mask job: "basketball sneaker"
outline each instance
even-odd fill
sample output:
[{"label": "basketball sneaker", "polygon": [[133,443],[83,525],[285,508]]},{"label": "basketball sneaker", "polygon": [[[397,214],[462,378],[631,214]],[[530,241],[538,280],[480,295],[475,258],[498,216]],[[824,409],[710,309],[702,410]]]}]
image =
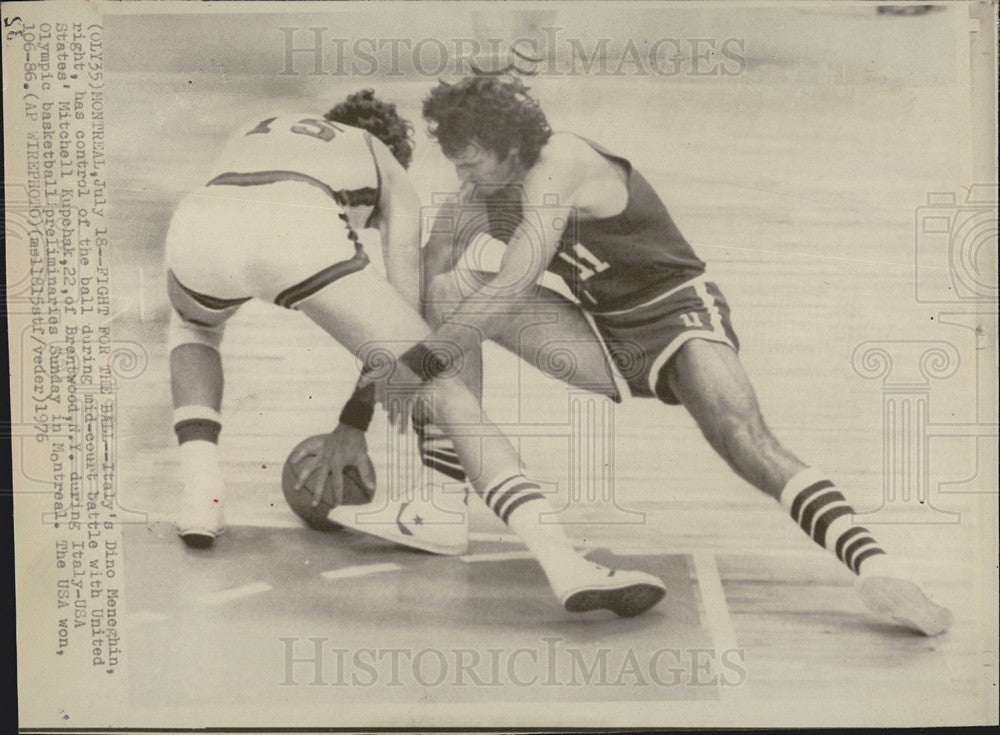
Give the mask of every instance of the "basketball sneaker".
[{"label": "basketball sneaker", "polygon": [[930,599],[919,584],[908,574],[898,568],[893,560],[886,555],[878,555],[864,561],[855,584],[861,600],[870,611],[883,618],[893,621],[925,636],[937,636],[948,630],[952,621],[951,611],[937,604]]},{"label": "basketball sneaker", "polygon": [[441,555],[463,555],[468,549],[467,488],[456,492],[443,492],[439,486],[428,483],[405,498],[391,499],[377,490],[372,502],[361,505],[343,505],[333,508],[327,515],[328,520],[350,529],[405,546]]},{"label": "basketball sneaker", "polygon": [[225,528],[220,488],[216,487],[209,483],[201,484],[186,484],[182,496],[181,507],[176,518],[176,526],[178,534],[188,547],[202,549],[210,547],[216,538],[224,532]]},{"label": "basketball sneaker", "polygon": [[666,587],[660,579],[644,572],[611,569],[578,556],[559,564],[547,563],[543,567],[554,592],[566,610],[570,612],[584,612],[607,609],[622,617],[634,617],[655,606],[665,595]]}]

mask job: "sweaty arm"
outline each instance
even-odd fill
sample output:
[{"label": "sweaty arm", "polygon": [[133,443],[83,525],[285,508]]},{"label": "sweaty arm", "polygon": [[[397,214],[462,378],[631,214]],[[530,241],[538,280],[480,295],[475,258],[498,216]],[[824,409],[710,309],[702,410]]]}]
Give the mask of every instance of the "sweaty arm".
[{"label": "sweaty arm", "polygon": [[380,198],[378,204],[378,226],[381,236],[387,279],[403,296],[407,303],[420,312],[420,200],[406,172],[382,142],[372,137],[372,145],[381,178]]}]

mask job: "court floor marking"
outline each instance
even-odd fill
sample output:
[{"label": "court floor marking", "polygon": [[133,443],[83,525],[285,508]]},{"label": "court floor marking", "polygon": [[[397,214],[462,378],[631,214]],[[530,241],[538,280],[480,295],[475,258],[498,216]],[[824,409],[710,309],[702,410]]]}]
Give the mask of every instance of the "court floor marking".
[{"label": "court floor marking", "polygon": [[[698,552],[691,554],[694,566],[695,578],[705,611],[705,621],[717,655],[721,656],[723,651],[738,649],[737,637],[730,616],[714,555],[706,552]],[[749,693],[744,685],[739,687],[719,687],[720,698],[745,698]]]},{"label": "court floor marking", "polygon": [[[701,552],[720,552],[720,546],[725,553],[750,553],[750,548],[738,548],[718,542],[711,543],[711,537],[706,535],[706,548],[677,547],[666,544],[623,542],[619,544],[612,539],[589,542],[574,541],[574,546],[584,550],[607,549],[621,555],[648,555],[656,553],[667,555],[691,555]],[[289,510],[289,514],[264,514],[227,517],[227,527],[291,529],[306,529],[305,524]],[[802,558],[809,555],[822,556],[828,553],[818,547],[794,545],[776,546],[770,548],[754,547],[751,552],[756,555],[778,557],[792,556]],[[517,545],[523,546],[523,542],[516,534],[490,531],[469,531],[468,541]],[[147,526],[159,523],[173,523],[176,514],[148,512]]]},{"label": "court floor marking", "polygon": [[460,560],[467,563],[488,562],[525,559],[536,559],[535,555],[529,551],[511,551],[507,552],[468,554],[459,556]]},{"label": "court floor marking", "polygon": [[200,603],[207,605],[216,605],[270,591],[274,588],[266,582],[255,582],[240,587],[232,588],[206,594],[197,598]]},{"label": "court floor marking", "polygon": [[[300,529],[306,527],[300,519],[290,512],[286,514],[277,512],[273,514],[252,514],[227,516],[227,526],[234,527],[293,529]],[[470,531],[468,537],[470,541],[487,542],[510,544],[522,544],[521,539],[511,533]],[[172,523],[176,514],[172,513],[164,513],[148,512],[148,525],[159,523]]]},{"label": "court floor marking", "polygon": [[394,563],[381,563],[383,564],[361,565],[350,566],[338,569],[321,572],[320,575],[323,579],[328,580],[362,577],[380,573],[398,571],[402,569],[401,565]]},{"label": "court floor marking", "polygon": [[522,545],[523,541],[518,536],[511,534],[488,532],[474,532],[470,531],[467,538],[471,541],[488,542],[516,544]]},{"label": "court floor marking", "polygon": [[[711,537],[706,536],[706,548],[677,547],[666,544],[637,544],[624,541],[620,544],[611,539],[586,543],[575,542],[574,547],[587,552],[599,549],[606,549],[620,555],[644,556],[657,554],[670,555],[692,555],[705,552],[740,553],[751,553],[750,548],[736,548],[729,544],[716,543],[710,545]],[[303,530],[307,528],[301,520],[289,512],[289,515],[261,516],[263,515],[227,517],[227,528],[243,527],[252,528],[298,529]],[[758,546],[752,549],[753,555],[769,557],[789,557],[804,558],[810,556],[822,557],[827,553],[818,547],[790,545],[765,548]],[[523,546],[523,541],[514,534],[488,531],[469,531],[468,540],[475,542],[497,543]],[[175,514],[149,512],[146,526],[158,523],[173,523]]]}]

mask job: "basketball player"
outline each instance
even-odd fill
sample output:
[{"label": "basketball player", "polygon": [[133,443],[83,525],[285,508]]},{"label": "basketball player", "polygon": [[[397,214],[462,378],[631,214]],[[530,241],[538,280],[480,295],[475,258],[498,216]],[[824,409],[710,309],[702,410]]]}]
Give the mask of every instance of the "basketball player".
[{"label": "basketball player", "polygon": [[[780,503],[803,530],[856,574],[859,594],[869,608],[929,636],[939,634],[950,626],[950,611],[933,603],[917,584],[900,574],[868,529],[852,524],[853,508],[823,472],[802,462],[776,440],[762,418],[752,385],[738,357],[739,343],[730,320],[730,308],[718,287],[706,277],[706,267],[682,235],[658,195],[631,162],[582,137],[551,130],[541,109],[520,80],[478,75],[452,84],[441,82],[425,100],[423,111],[431,131],[462,182],[461,202],[439,215],[424,251],[425,315],[436,328],[434,339],[458,343],[467,357],[478,354],[482,339],[491,339],[545,370],[545,344],[552,341],[577,343],[578,369],[572,382],[619,399],[600,345],[604,342],[614,363],[629,366],[624,375],[632,394],[686,407],[711,445],[739,476]],[[460,479],[458,456],[438,428],[417,423],[424,436],[425,464]],[[562,278],[579,303],[575,304],[536,284],[546,270]],[[496,276],[478,272],[489,248],[501,248]],[[480,380],[474,359],[467,359],[466,382],[476,391]],[[539,326],[531,314],[557,313],[551,324]],[[338,519],[352,525],[345,508]]]},{"label": "basketball player", "polygon": [[[666,591],[659,579],[640,572],[616,571],[589,562],[576,552],[558,526],[537,521],[553,509],[535,483],[523,476],[520,461],[512,446],[488,420],[480,421],[480,407],[459,380],[432,380],[422,373],[435,348],[423,341],[431,332],[414,307],[418,303],[419,202],[405,172],[412,153],[409,124],[398,116],[394,106],[380,101],[368,90],[352,95],[324,116],[308,114],[277,115],[245,125],[228,141],[207,185],[183,199],[173,217],[167,238],[168,290],[174,308],[170,326],[170,358],[175,427],[181,455],[183,498],[176,528],[189,546],[208,547],[223,530],[224,484],[217,451],[223,381],[220,347],[225,321],[253,297],[304,313],[367,365],[369,376],[342,412],[336,432],[315,449],[323,456],[304,473],[314,475],[320,495],[329,461],[351,461],[364,469],[364,432],[372,415],[374,401],[373,362],[387,358],[395,372],[426,378],[434,420],[446,430],[454,424],[479,424],[478,438],[455,437],[455,448],[476,490],[536,555],[557,597],[570,612],[607,608],[623,616],[637,615],[658,602]],[[356,229],[377,226],[382,238],[388,282],[370,268]],[[418,544],[425,536],[418,525],[412,532]]]}]

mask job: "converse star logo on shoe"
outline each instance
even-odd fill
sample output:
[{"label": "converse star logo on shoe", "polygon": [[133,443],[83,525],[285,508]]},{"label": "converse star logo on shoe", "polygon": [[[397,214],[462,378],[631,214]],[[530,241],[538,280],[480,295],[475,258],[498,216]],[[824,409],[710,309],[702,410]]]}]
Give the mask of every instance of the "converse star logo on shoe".
[{"label": "converse star logo on shoe", "polygon": [[396,521],[399,530],[402,535],[412,536],[413,532],[402,522],[401,518],[404,511],[408,506],[410,502],[403,502],[400,506],[397,516]]}]

